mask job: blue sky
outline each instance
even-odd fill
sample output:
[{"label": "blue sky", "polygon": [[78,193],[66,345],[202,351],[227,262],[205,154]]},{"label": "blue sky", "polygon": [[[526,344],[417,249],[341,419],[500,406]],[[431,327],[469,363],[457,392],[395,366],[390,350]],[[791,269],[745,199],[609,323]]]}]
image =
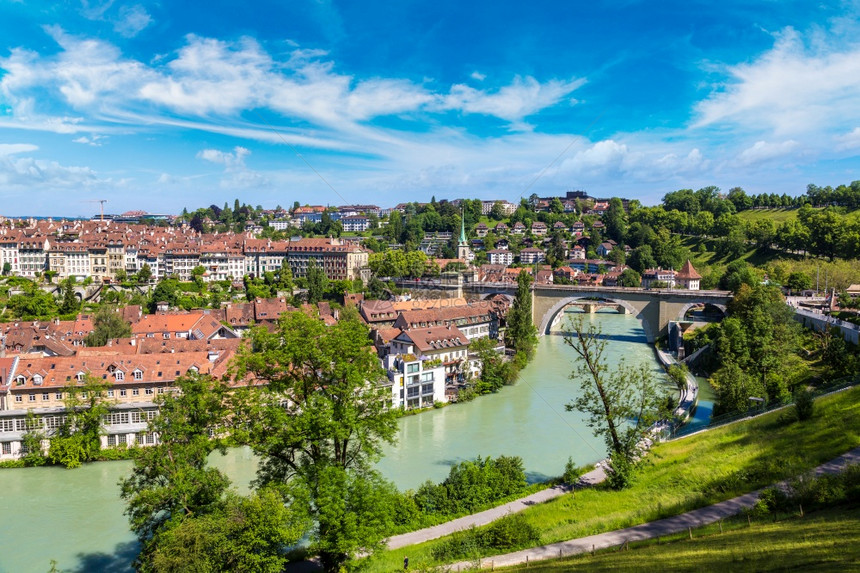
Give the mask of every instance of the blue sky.
[{"label": "blue sky", "polygon": [[239,199],[255,205],[373,203],[385,206],[408,200],[466,197],[517,199],[535,192],[544,196],[582,188],[597,196],[620,195],[656,204],[667,191],[711,185],[745,188],[749,192],[803,193],[807,184],[836,185],[860,179],[860,2],[707,2],[409,1],[339,2],[320,0],[163,2],[0,0],[0,215],[91,215],[99,205],[87,200],[106,199],[108,213],[138,209],[163,213]]}]

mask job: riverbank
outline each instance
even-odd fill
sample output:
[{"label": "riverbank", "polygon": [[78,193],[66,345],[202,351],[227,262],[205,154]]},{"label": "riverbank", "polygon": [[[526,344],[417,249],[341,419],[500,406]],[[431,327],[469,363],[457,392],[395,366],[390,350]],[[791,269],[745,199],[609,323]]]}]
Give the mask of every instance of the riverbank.
[{"label": "riverbank", "polygon": [[[795,421],[788,412],[775,412],[717,428],[686,439],[656,444],[651,453],[653,461],[643,467],[631,488],[621,491],[593,488],[562,496],[543,504],[530,507],[521,513],[528,523],[541,531],[539,546],[629,527],[683,513],[730,499],[808,470],[860,445],[860,388],[856,387],[817,399],[815,417],[803,423]],[[401,564],[406,555],[416,567],[432,567],[443,564],[433,558],[433,549],[447,540],[442,538],[427,543],[387,552],[369,564],[371,571],[389,571]],[[471,557],[487,558],[499,552],[485,549]]]}]

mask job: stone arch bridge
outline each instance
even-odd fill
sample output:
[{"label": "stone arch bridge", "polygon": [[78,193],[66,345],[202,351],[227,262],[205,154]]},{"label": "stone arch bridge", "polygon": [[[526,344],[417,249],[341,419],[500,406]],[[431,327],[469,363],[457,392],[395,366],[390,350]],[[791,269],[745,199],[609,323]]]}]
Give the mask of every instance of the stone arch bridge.
[{"label": "stone arch bridge", "polygon": [[[693,291],[669,289],[654,289],[575,286],[569,285],[537,285],[532,288],[533,304],[533,320],[540,336],[546,335],[562,316],[565,308],[572,306],[582,307],[587,313],[604,308],[612,308],[620,312],[633,315],[641,321],[648,341],[653,342],[661,336],[667,334],[669,322],[682,321],[689,310],[706,305],[714,306],[725,313],[727,304],[733,298],[729,291]],[[465,286],[466,291],[479,292],[482,299],[497,293],[512,295],[516,290],[516,285],[486,284]]]}]

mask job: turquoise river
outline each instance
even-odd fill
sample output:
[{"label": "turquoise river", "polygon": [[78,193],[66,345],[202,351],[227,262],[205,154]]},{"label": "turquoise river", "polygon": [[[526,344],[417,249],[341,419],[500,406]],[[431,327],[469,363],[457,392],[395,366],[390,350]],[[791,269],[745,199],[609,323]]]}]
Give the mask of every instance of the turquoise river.
[{"label": "turquoise river", "polygon": [[[517,455],[523,458],[530,481],[560,475],[569,456],[578,464],[594,463],[605,456],[605,446],[591,434],[578,413],[565,411],[565,405],[577,395],[577,384],[568,378],[574,363],[573,351],[565,345],[563,337],[557,333],[541,338],[534,360],[524,369],[517,384],[468,403],[456,405],[402,418],[398,444],[387,447],[378,468],[401,489],[414,488],[427,480],[443,480],[452,464],[479,456]],[[118,495],[117,481],[129,471],[130,462],[100,462],[72,470],[51,467],[0,470],[0,572],[47,572],[53,559],[62,571],[128,571],[137,549]],[[640,322],[632,316],[601,312],[588,317],[599,325],[609,341],[607,355],[611,366],[623,359],[630,363],[643,363],[660,370],[651,347],[647,343]],[[233,449],[226,455],[213,458],[214,464],[226,471],[241,489],[247,488],[255,470],[255,459],[247,449]],[[708,404],[699,415],[711,412]]]}]

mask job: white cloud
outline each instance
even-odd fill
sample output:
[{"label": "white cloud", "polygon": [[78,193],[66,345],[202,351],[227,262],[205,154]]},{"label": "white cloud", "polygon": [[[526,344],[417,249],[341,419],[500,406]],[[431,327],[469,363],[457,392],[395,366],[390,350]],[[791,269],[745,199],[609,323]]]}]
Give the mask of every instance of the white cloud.
[{"label": "white cloud", "polygon": [[196,157],[204,160],[223,165],[228,169],[245,168],[244,158],[251,154],[248,149],[237,145],[234,149],[233,153],[220,151],[215,149],[206,149],[199,151]]},{"label": "white cloud", "polygon": [[778,143],[770,143],[760,140],[750,147],[742,151],[737,158],[736,163],[743,166],[749,166],[776,159],[792,153],[799,148],[799,142],[792,140],[788,140]]},{"label": "white cloud", "polygon": [[471,78],[476,80],[479,81],[483,81],[486,79],[486,75],[477,71],[473,71],[470,75]]},{"label": "white cloud", "polygon": [[493,94],[462,84],[453,85],[450,92],[443,100],[442,107],[446,109],[457,110],[467,113],[489,115],[516,122],[541,110],[556,104],[585,83],[585,79],[573,79],[568,81],[552,80],[542,84],[532,77],[521,78],[518,75],[510,85],[502,87]]},{"label": "white cloud", "polygon": [[38,160],[30,157],[14,158],[8,155],[0,155],[0,185],[14,189],[53,188],[73,189],[81,185],[92,185],[100,182],[94,171],[88,167],[64,166],[55,161]]},{"label": "white cloud", "polygon": [[120,34],[125,37],[133,37],[137,35],[152,23],[152,18],[145,8],[139,5],[125,6],[120,10],[119,19],[114,25],[114,29]]},{"label": "white cloud", "polygon": [[105,136],[100,135],[96,134],[92,134],[91,136],[81,136],[77,138],[72,140],[75,143],[83,144],[97,147],[102,145],[101,140],[105,139]]},{"label": "white cloud", "polygon": [[793,28],[787,28],[779,34],[773,48],[751,62],[728,66],[725,71],[729,79],[724,86],[697,105],[697,127],[719,124],[734,124],[744,128],[772,130],[776,134],[799,134],[831,128],[860,121],[860,50],[859,44],[841,45],[834,39],[828,46],[817,40],[812,48],[804,45],[803,39]]},{"label": "white cloud", "polygon": [[837,150],[848,150],[860,148],[860,127],[856,127],[851,132],[844,134],[835,136],[834,138],[837,144]]},{"label": "white cloud", "polygon": [[0,157],[5,156],[23,153],[26,153],[38,150],[38,146],[31,144],[0,144]]}]

